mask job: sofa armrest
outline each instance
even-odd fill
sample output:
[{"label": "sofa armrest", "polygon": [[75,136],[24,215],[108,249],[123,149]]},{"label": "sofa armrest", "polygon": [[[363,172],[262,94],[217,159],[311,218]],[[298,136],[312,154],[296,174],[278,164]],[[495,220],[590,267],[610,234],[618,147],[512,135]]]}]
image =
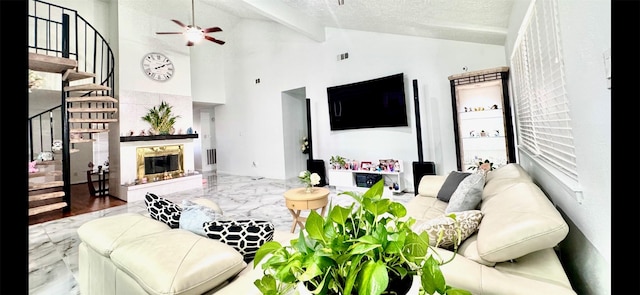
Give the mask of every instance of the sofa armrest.
[{"label": "sofa armrest", "polygon": [[436,197],[438,192],[444,183],[448,175],[426,175],[421,178],[418,188],[418,192],[416,195],[431,197]]}]

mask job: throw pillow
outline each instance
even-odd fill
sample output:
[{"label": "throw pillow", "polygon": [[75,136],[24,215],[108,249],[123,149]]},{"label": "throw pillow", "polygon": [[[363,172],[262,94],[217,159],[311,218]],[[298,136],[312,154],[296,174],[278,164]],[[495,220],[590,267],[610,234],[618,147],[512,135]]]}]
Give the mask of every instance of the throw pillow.
[{"label": "throw pillow", "polygon": [[273,224],[269,221],[245,219],[243,220],[217,220],[205,222],[204,227],[204,231],[209,238],[218,240],[232,247],[244,256],[244,261],[248,263],[253,260],[258,249],[265,243],[273,239],[275,229]]},{"label": "throw pillow", "polygon": [[445,181],[440,189],[437,194],[437,199],[438,199],[444,202],[449,202],[450,198],[461,182],[463,180],[468,176],[472,174],[471,173],[455,171],[451,171],[445,180]]},{"label": "throw pillow", "polygon": [[208,206],[204,206],[193,202],[189,200],[183,200],[182,205],[182,211],[179,220],[179,228],[187,230],[202,236],[207,237],[207,236],[204,230],[204,223],[211,221],[216,220],[222,215],[214,209]]},{"label": "throw pillow", "polygon": [[485,174],[481,171],[472,174],[463,179],[458,186],[452,195],[446,208],[445,213],[457,212],[476,209],[476,208],[482,199],[482,192],[485,182]]},{"label": "throw pillow", "polygon": [[[429,242],[431,246],[435,246],[447,249],[452,249],[456,240],[456,230],[455,221],[446,214],[414,226],[414,232],[419,233],[426,231],[429,235]],[[459,225],[460,231],[461,232],[460,243],[475,233],[483,216],[482,212],[479,210],[470,210],[466,211],[453,213]],[[436,245],[437,239],[441,232],[443,236],[440,244]]]},{"label": "throw pillow", "polygon": [[180,206],[164,198],[158,196],[152,193],[147,192],[145,196],[145,204],[149,213],[151,218],[162,222],[166,224],[172,228],[178,228],[181,211]]}]

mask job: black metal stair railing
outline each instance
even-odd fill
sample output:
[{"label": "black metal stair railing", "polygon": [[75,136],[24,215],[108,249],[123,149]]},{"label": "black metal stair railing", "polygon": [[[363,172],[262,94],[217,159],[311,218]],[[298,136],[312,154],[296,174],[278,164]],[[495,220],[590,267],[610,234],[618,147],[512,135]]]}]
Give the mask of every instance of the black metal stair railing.
[{"label": "black metal stair railing", "polygon": [[[98,30],[81,16],[75,10],[39,0],[31,0],[29,4],[28,22],[29,26],[28,47],[29,52],[51,56],[73,59],[77,61],[77,71],[95,74],[92,83],[110,87],[110,90],[94,91],[83,94],[82,96],[107,96],[114,97],[115,81],[115,58],[112,50],[107,41]],[[43,141],[43,134],[50,134],[48,148],[53,144],[54,135],[61,135],[63,144],[62,154],[64,190],[65,194],[64,200],[67,204],[65,211],[70,210],[70,155],[71,151],[69,117],[67,109],[71,104],[65,101],[69,93],[65,93],[64,87],[69,86],[69,81],[61,81],[61,100],[60,105],[28,119],[30,148],[30,161],[34,158],[34,143],[40,143],[41,152],[47,146]],[[56,116],[52,114],[59,110],[60,114],[59,121],[55,120]],[[44,123],[42,118],[48,116],[48,126]],[[90,114],[86,116],[95,116]]]}]

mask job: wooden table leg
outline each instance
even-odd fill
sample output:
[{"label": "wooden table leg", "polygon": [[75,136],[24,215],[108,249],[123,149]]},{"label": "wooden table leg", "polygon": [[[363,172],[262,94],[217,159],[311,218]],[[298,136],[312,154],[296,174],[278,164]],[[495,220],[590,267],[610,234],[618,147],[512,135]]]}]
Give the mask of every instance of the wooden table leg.
[{"label": "wooden table leg", "polygon": [[301,228],[303,228],[303,224],[299,221],[301,210],[294,211],[293,209],[288,209],[290,212],[293,218],[292,226],[291,229],[291,233],[294,233],[296,225],[299,224],[300,224]]}]

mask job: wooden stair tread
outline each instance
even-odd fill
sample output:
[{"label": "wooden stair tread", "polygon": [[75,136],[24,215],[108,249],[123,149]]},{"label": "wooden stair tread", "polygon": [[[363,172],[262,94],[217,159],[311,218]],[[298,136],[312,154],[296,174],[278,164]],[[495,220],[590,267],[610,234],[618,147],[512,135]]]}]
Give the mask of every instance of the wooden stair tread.
[{"label": "wooden stair tread", "polygon": [[117,108],[103,108],[96,107],[92,108],[68,108],[67,111],[71,113],[115,113],[117,112]]},{"label": "wooden stair tread", "polygon": [[82,139],[72,139],[71,138],[70,143],[80,143],[93,142],[97,140],[93,139],[86,139],[80,138]]},{"label": "wooden stair tread", "polygon": [[74,69],[69,69],[64,72],[62,79],[64,81],[75,81],[89,78],[93,78],[97,76],[93,73],[85,72],[81,72]]},{"label": "wooden stair tread", "polygon": [[62,74],[69,69],[75,69],[77,66],[77,61],[73,59],[66,58],[34,53],[35,52],[29,52],[29,69],[36,71],[46,72],[53,73],[58,73]]},{"label": "wooden stair tread", "polygon": [[31,173],[29,173],[29,178],[39,177],[46,176],[60,176],[62,175],[62,171],[56,170],[54,171],[46,171]]},{"label": "wooden stair tread", "polygon": [[68,121],[70,123],[101,123],[118,122],[118,120],[113,118],[69,118]]},{"label": "wooden stair tread", "polygon": [[64,184],[64,182],[62,181],[49,181],[51,182],[37,183],[29,183],[29,191],[33,191],[38,190],[50,188],[62,187]]},{"label": "wooden stair tread", "polygon": [[100,129],[82,128],[78,128],[76,129],[70,129],[70,133],[100,133],[107,132],[110,130],[108,129]]},{"label": "wooden stair tread", "polygon": [[114,98],[109,96],[85,96],[83,97],[67,97],[66,100],[68,102],[103,102],[116,103],[117,99]]},{"label": "wooden stair tread", "polygon": [[108,91],[112,88],[107,86],[91,83],[88,84],[84,84],[64,87],[64,91],[66,92],[75,91]]},{"label": "wooden stair tread", "polygon": [[46,200],[49,199],[64,197],[65,196],[65,192],[63,191],[58,191],[54,192],[40,194],[30,195],[29,198],[29,202]]},{"label": "wooden stair tread", "polygon": [[66,202],[57,202],[59,203],[50,204],[32,208],[29,208],[29,212],[28,215],[31,216],[46,212],[52,211],[64,208],[67,206]]}]

